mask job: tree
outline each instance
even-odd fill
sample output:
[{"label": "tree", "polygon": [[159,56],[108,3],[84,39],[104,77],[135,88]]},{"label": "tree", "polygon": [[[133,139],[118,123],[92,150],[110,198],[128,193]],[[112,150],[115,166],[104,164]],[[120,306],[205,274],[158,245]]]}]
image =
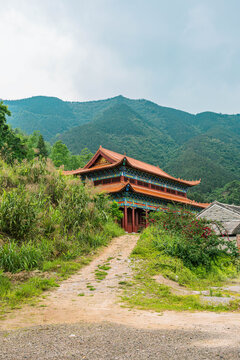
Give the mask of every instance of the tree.
[{"label": "tree", "polygon": [[69,153],[69,158],[66,164],[65,165],[65,170],[73,170],[84,167],[88,161],[92,158],[93,155],[88,148],[85,148],[81,150],[80,155],[71,155],[71,153]]},{"label": "tree", "polygon": [[80,156],[80,163],[79,167],[84,167],[89,161],[93,156],[92,152],[87,148],[83,148],[80,153],[79,158]]},{"label": "tree", "polygon": [[38,152],[38,156],[39,156],[43,158],[47,158],[48,154],[48,153],[45,142],[44,143],[44,139],[42,135],[40,135],[38,141],[37,148]]},{"label": "tree", "polygon": [[55,166],[58,167],[62,165],[67,165],[70,157],[70,152],[67,147],[63,142],[59,140],[60,141],[55,142],[51,150],[50,158],[51,158]]},{"label": "tree", "polygon": [[2,103],[4,102],[0,102],[0,154],[4,159],[4,160],[9,163],[13,163],[15,159],[16,160],[21,160],[26,157],[27,153],[27,148],[25,144],[20,138],[6,123],[6,115],[10,116],[11,114],[7,107]]}]

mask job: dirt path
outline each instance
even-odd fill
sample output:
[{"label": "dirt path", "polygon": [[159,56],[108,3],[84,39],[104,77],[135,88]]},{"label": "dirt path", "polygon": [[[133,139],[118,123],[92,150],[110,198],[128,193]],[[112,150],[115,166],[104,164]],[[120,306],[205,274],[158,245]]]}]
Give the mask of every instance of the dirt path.
[{"label": "dirt path", "polygon": [[[127,280],[131,277],[131,269],[128,258],[138,239],[138,235],[125,235],[113,240],[111,244],[95,259],[87,266],[67,280],[62,283],[59,288],[49,293],[46,299],[41,302],[39,306],[35,307],[27,306],[8,315],[7,319],[0,322],[0,330],[7,330],[40,325],[63,324],[74,324],[79,322],[92,323],[99,323],[106,322],[114,324],[131,326],[140,329],[193,330],[197,330],[209,332],[216,332],[222,335],[222,344],[235,346],[239,344],[240,322],[240,313],[223,313],[199,312],[192,313],[167,311],[161,314],[149,311],[131,310],[123,307],[118,303],[120,291],[119,282]],[[108,262],[111,266],[105,279],[98,282],[95,276],[95,270],[100,266]],[[214,340],[219,344],[219,339],[215,340],[209,337],[209,340],[204,339],[204,346],[214,346]],[[84,296],[79,296],[79,294],[84,294]]]}]

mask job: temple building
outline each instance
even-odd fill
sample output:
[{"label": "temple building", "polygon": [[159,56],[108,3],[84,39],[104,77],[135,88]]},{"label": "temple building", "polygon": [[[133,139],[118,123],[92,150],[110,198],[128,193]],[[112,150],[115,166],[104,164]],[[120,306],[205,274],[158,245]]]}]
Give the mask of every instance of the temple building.
[{"label": "temple building", "polygon": [[210,204],[199,203],[187,198],[187,190],[191,187],[199,184],[201,180],[195,181],[190,181],[184,180],[171,176],[156,166],[151,165],[124,155],[105,149],[101,146],[89,162],[82,168],[75,170],[63,172],[67,175],[81,176],[83,181],[89,179],[99,188],[110,195],[112,199],[118,203],[124,214],[122,221],[122,227],[128,232],[137,232],[139,229],[148,225],[148,217],[149,211],[166,210],[169,204],[174,204],[180,206],[185,206],[192,211],[199,212]]}]

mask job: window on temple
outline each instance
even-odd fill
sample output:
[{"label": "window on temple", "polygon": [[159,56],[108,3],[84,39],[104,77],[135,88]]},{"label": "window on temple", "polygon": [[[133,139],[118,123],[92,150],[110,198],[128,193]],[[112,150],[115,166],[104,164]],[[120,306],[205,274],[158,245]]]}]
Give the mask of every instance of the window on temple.
[{"label": "window on temple", "polygon": [[95,186],[102,184],[107,184],[120,182],[120,177],[113,177],[115,178],[110,178],[99,180],[95,180],[94,183]]},{"label": "window on temple", "polygon": [[177,195],[185,197],[187,195],[183,192],[178,191],[177,194]]},{"label": "window on temple", "polygon": [[113,180],[112,181],[113,183],[120,182],[120,177],[115,177],[111,179]]}]

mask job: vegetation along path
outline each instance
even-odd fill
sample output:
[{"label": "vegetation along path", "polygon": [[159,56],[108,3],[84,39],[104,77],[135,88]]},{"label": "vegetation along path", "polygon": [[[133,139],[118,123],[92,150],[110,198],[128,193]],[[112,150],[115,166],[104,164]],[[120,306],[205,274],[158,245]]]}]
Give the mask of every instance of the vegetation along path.
[{"label": "vegetation along path", "polygon": [[[90,264],[61,284],[59,288],[50,292],[36,307],[25,306],[9,314],[6,319],[0,321],[0,359],[48,359],[137,359],[165,359],[169,358],[178,359],[181,353],[187,359],[213,359],[217,358],[230,359],[240,359],[239,343],[240,313],[186,312],[180,312],[168,311],[161,313],[126,308],[121,305],[119,297],[121,293],[121,283],[129,281],[132,275],[131,262],[128,258],[138,239],[138,235],[125,235],[114,239]],[[16,352],[20,345],[21,351]],[[21,329],[29,327],[27,331]],[[9,330],[20,329],[14,332]]]}]

